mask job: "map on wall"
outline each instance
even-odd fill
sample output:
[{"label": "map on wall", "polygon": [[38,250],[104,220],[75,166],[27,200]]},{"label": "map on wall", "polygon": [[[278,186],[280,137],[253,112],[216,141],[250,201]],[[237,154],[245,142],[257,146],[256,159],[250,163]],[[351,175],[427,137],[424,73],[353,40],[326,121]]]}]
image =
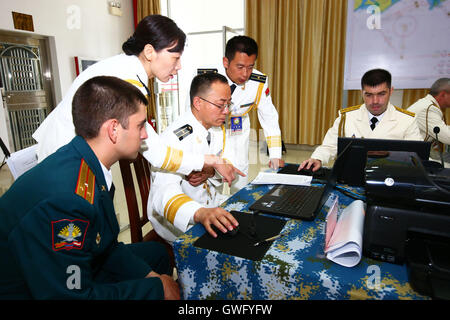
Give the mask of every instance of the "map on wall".
[{"label": "map on wall", "polygon": [[360,79],[366,71],[376,68],[382,68],[391,72],[393,79],[393,86],[398,89],[429,88],[436,79],[443,77],[450,77],[450,0],[348,0],[346,51],[346,60],[344,80],[344,90],[360,89]]}]

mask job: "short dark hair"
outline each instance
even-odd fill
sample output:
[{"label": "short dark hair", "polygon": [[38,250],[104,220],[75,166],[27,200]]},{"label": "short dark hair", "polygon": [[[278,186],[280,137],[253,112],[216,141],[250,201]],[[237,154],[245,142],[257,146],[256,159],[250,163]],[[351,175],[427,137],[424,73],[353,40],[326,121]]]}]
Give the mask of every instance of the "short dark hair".
[{"label": "short dark hair", "polygon": [[157,52],[166,48],[173,47],[168,52],[183,52],[186,39],[186,35],[176,24],[173,20],[165,16],[159,15],[149,15],[141,20],[137,26],[133,34],[122,46],[122,50],[128,55],[139,55],[147,44],[151,44]]},{"label": "short dark hair", "polygon": [[190,102],[192,107],[194,97],[204,94],[210,89],[212,84],[216,82],[220,82],[228,85],[227,79],[222,75],[218,73],[214,72],[208,72],[206,73],[200,74],[194,77],[191,83],[190,90]]},{"label": "short dark hair", "polygon": [[147,105],[147,100],[143,93],[133,85],[116,77],[104,76],[98,76],[90,79],[83,83],[78,89],[73,97],[72,106],[72,116],[76,134],[81,136],[86,139],[91,139],[98,136],[100,128],[104,122],[110,119],[117,119],[124,129],[128,127],[128,117],[139,111],[139,104]]},{"label": "short dark hair", "polygon": [[430,95],[435,96],[439,95],[440,92],[445,91],[450,93],[450,78],[440,78],[434,82],[430,89]]},{"label": "short dark hair", "polygon": [[231,62],[234,58],[236,52],[240,52],[245,53],[249,56],[254,55],[258,56],[258,46],[255,40],[247,36],[235,36],[228,41],[226,45],[225,52],[225,57]]},{"label": "short dark hair", "polygon": [[364,86],[368,86],[373,87],[377,86],[383,83],[386,83],[388,88],[391,88],[391,84],[392,78],[391,74],[386,70],[382,69],[374,69],[366,72],[363,76],[361,80],[361,88],[364,89]]}]

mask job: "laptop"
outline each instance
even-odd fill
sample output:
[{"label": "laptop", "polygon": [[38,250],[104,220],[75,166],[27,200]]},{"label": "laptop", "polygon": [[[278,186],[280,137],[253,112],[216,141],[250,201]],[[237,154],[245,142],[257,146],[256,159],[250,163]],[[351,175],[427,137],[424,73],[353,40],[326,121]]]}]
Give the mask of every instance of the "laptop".
[{"label": "laptop", "polygon": [[319,186],[305,186],[285,185],[281,184],[275,186],[249,207],[250,210],[295,219],[310,221],[314,220],[319,213],[322,207],[328,198],[329,195],[336,185],[338,172],[342,171],[343,165],[343,156],[348,149],[349,151],[349,144],[337,157],[327,181],[325,185]]}]

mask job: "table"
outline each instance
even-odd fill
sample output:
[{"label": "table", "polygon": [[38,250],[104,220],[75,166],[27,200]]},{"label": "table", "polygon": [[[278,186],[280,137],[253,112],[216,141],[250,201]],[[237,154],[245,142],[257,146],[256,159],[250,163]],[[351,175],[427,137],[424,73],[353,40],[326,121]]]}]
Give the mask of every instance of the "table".
[{"label": "table", "polygon": [[[396,265],[363,257],[358,265],[351,268],[343,267],[324,258],[323,249],[325,218],[327,210],[325,206],[313,222],[289,219],[282,232],[289,231],[288,235],[274,241],[261,261],[253,261],[195,247],[194,242],[206,232],[200,223],[193,227],[174,242],[174,249],[179,281],[183,298],[196,300],[205,299],[223,299],[240,300],[245,299],[262,300],[309,299],[321,300],[338,299],[427,299],[428,297],[419,295],[409,286],[406,265]],[[227,210],[247,211],[250,205],[269,190],[274,185],[253,185],[249,184],[231,197],[221,206]],[[340,205],[347,206],[353,199],[336,190],[332,192],[338,196]]]}]

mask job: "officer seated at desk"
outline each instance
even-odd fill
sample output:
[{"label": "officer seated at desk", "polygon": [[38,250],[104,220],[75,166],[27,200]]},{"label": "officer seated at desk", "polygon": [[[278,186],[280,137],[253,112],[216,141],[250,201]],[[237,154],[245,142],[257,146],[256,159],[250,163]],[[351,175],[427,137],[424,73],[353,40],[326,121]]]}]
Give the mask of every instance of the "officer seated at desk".
[{"label": "officer seated at desk", "polygon": [[424,141],[432,141],[431,159],[442,160],[446,163],[447,168],[450,164],[450,153],[445,151],[445,145],[450,145],[450,126],[446,124],[444,114],[445,110],[450,107],[450,78],[440,78],[433,83],[428,94],[411,105],[407,110],[415,113],[417,122]]},{"label": "officer seated at desk", "polygon": [[[223,186],[222,177],[212,170],[199,172],[186,176],[180,174],[164,172],[153,168],[152,175],[152,186],[148,202],[148,217],[157,233],[170,243],[186,231],[194,224],[200,222],[213,237],[218,236],[210,225],[214,225],[224,233],[237,227],[238,223],[230,213],[217,206],[227,198],[219,192],[219,187]],[[192,81],[190,90],[191,110],[186,112],[171,124],[161,135],[169,145],[182,151],[204,154],[217,154],[232,162],[233,155],[227,143],[226,131],[223,124],[230,111],[231,103],[231,90],[225,77],[217,73],[206,73],[196,76]]]},{"label": "officer seated at desk", "polygon": [[405,110],[394,106],[389,101],[394,89],[391,85],[391,75],[388,71],[381,69],[374,69],[366,72],[361,79],[362,95],[364,104],[343,109],[339,111],[339,116],[335,121],[332,127],[327,131],[322,144],[313,153],[310,159],[304,161],[299,165],[299,170],[304,168],[316,171],[324,164],[328,163],[337,153],[337,137],[375,138],[405,140],[422,140],[419,129],[414,117],[414,113]]}]

